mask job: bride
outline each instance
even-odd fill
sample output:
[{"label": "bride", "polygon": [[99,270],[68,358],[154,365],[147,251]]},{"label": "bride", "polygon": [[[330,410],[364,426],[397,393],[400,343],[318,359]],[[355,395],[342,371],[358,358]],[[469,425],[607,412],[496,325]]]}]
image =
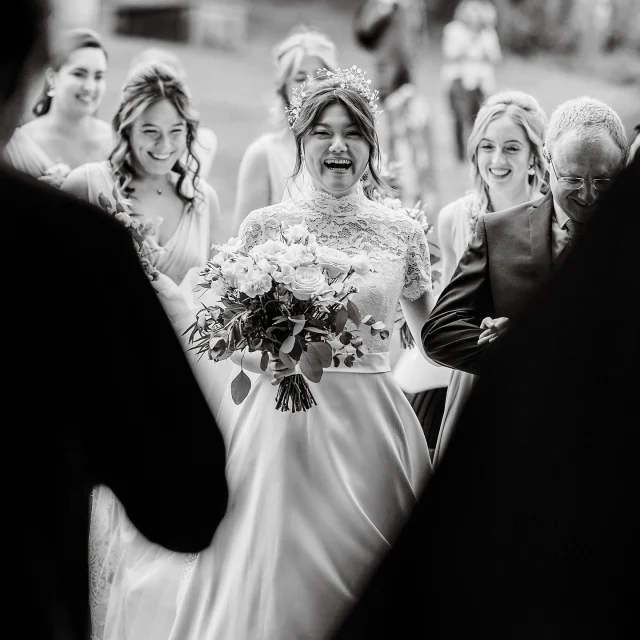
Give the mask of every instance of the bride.
[{"label": "bride", "polygon": [[[301,414],[276,411],[274,379],[294,372],[273,360],[269,372],[259,376],[239,410],[228,441],[227,473],[232,504],[211,547],[196,557],[186,574],[171,638],[213,640],[298,640],[328,637],[355,599],[408,515],[432,471],[427,446],[419,422],[390,373],[388,341],[367,335],[364,340],[369,352],[351,368],[327,368],[321,382],[312,387],[318,405]],[[391,327],[399,298],[411,327],[418,336],[433,304],[427,243],[420,225],[403,214],[366,199],[359,182],[366,170],[377,181],[378,144],[375,129],[375,99],[362,75],[350,69],[315,85],[302,87],[296,95],[307,94],[289,113],[298,152],[294,177],[304,169],[310,179],[304,199],[292,200],[251,212],[240,228],[240,239],[247,249],[277,234],[281,224],[305,223],[320,243],[349,253],[366,252],[376,273],[362,279],[355,300],[363,314],[371,314]],[[253,354],[245,354],[244,367]]]},{"label": "bride", "polygon": [[[227,444],[227,473],[231,504],[210,548],[186,562],[177,598],[177,615],[167,635],[173,640],[299,640],[328,638],[356,599],[412,509],[432,472],[425,436],[412,409],[390,372],[388,340],[365,334],[367,354],[350,367],[327,368],[320,383],[311,385],[318,405],[301,414],[275,410],[276,380],[294,372],[275,359],[264,374],[251,353],[244,354],[243,367],[252,367],[256,378],[246,399],[234,412],[234,424],[222,425]],[[406,215],[373,202],[364,195],[360,182],[366,170],[377,181],[378,146],[375,128],[376,100],[360,71],[349,70],[299,89],[289,113],[297,149],[296,175],[305,172],[301,197],[251,212],[240,228],[240,240],[247,249],[277,234],[281,224],[305,223],[320,243],[351,254],[366,253],[375,272],[362,278],[354,300],[363,314],[370,314],[391,328],[399,299],[414,335],[418,335],[433,305],[428,247],[421,226]],[[134,600],[120,608],[123,620],[109,625],[126,631],[126,615],[136,615]]]}]

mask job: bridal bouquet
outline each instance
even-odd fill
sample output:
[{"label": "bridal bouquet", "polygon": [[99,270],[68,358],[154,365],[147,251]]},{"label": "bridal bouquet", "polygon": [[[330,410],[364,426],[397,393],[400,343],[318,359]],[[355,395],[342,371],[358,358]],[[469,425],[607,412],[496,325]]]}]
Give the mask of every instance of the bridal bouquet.
[{"label": "bridal bouquet", "polygon": [[99,194],[98,199],[100,206],[128,229],[131,235],[144,271],[151,282],[158,277],[158,272],[151,262],[151,257],[154,252],[161,250],[151,238],[150,236],[155,230],[155,223],[150,222],[143,216],[127,209],[119,200],[115,186],[112,192],[115,205],[102,193]]},{"label": "bridal bouquet", "polygon": [[[271,356],[277,357],[286,366],[300,372],[280,379],[275,400],[277,410],[304,411],[317,404],[306,381],[320,382],[325,368],[342,364],[351,368],[356,359],[367,353],[360,332],[366,326],[371,333],[385,339],[390,335],[384,324],[368,316],[362,317],[351,297],[358,289],[351,281],[354,275],[365,275],[371,271],[365,254],[351,257],[341,251],[320,245],[304,225],[281,226],[279,238],[269,240],[246,251],[235,239],[222,246],[214,246],[219,252],[207,264],[198,288],[207,289],[215,299],[197,312],[195,321],[184,333],[190,332],[189,341],[200,356],[207,354],[210,360],[221,361],[237,351],[262,352],[260,368],[266,371]],[[250,379],[242,369],[231,385],[232,400],[238,405],[246,398],[251,386]],[[347,330],[348,319],[354,325]]]}]

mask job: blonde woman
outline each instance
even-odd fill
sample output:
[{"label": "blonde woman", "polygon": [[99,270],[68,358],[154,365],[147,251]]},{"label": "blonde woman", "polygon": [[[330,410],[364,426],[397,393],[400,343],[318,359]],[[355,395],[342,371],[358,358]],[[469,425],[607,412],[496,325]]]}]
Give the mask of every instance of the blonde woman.
[{"label": "blonde woman", "polygon": [[245,217],[253,210],[281,202],[291,184],[289,179],[293,172],[296,156],[295,140],[286,120],[284,108],[289,104],[293,88],[298,86],[310,76],[314,77],[320,67],[334,70],[337,66],[337,54],[335,44],[323,33],[302,28],[281,41],[273,50],[277,104],[274,110],[277,126],[276,130],[262,135],[249,145],[242,159],[239,170],[233,230],[237,231]]},{"label": "blonde woman", "polygon": [[171,68],[160,64],[137,67],[126,81],[119,106],[113,120],[115,145],[107,161],[82,165],[69,175],[61,188],[97,204],[99,194],[103,193],[110,198],[114,185],[122,198],[128,199],[136,212],[146,216],[157,223],[157,241],[161,250],[156,252],[155,267],[176,283],[180,283],[190,269],[204,264],[209,256],[211,244],[219,240],[219,201],[213,188],[200,178],[200,164],[193,151],[199,121],[192,109],[190,95],[183,82]]},{"label": "blonde woman", "polygon": [[[450,280],[474,232],[479,217],[493,211],[500,211],[541,198],[545,190],[546,163],[542,149],[547,118],[534,96],[517,91],[507,91],[492,96],[480,110],[468,141],[467,149],[473,187],[470,193],[442,208],[438,220],[438,235],[442,252],[443,289]],[[442,423],[435,452],[434,465],[438,463],[471,390],[476,377],[470,373],[454,370],[449,384]]]}]

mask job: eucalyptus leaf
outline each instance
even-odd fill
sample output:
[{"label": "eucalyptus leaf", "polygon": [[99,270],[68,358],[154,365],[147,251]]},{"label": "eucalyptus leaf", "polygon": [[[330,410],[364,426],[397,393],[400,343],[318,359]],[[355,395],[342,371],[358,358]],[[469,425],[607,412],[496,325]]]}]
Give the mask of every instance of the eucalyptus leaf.
[{"label": "eucalyptus leaf", "polygon": [[372,329],[375,329],[379,331],[383,330],[385,327],[385,326],[384,322],[380,321],[376,321],[372,326]]},{"label": "eucalyptus leaf", "polygon": [[327,367],[331,366],[332,361],[333,357],[333,350],[330,345],[324,342],[314,342],[307,345],[307,352],[316,352],[317,356],[320,360],[323,367]]},{"label": "eucalyptus leaf", "polygon": [[269,354],[267,351],[263,351],[260,363],[260,367],[262,371],[266,371],[267,368],[269,363]]},{"label": "eucalyptus leaf", "polygon": [[303,375],[311,381],[316,383],[321,380],[323,373],[323,367],[320,358],[312,352],[307,351],[303,351],[300,360],[300,369]]},{"label": "eucalyptus leaf", "polygon": [[384,329],[385,330],[380,331],[380,338],[384,340],[388,339],[390,334],[388,330]]},{"label": "eucalyptus leaf", "polygon": [[344,345],[349,345],[353,337],[351,333],[347,331],[343,331],[340,335],[339,338],[340,342]]},{"label": "eucalyptus leaf", "polygon": [[292,350],[296,342],[295,337],[290,335],[285,339],[280,347],[280,353],[285,353],[289,354]]},{"label": "eucalyptus leaf", "polygon": [[361,315],[358,308],[353,302],[350,298],[347,302],[347,306],[348,316],[356,326],[360,326],[361,322],[362,322]]},{"label": "eucalyptus leaf", "polygon": [[337,355],[333,357],[333,361],[334,367],[339,367],[340,365],[340,359]]},{"label": "eucalyptus leaf", "polygon": [[241,370],[239,374],[234,379],[231,384],[231,392],[232,398],[235,404],[238,405],[244,401],[250,391],[251,385],[251,379]]},{"label": "eucalyptus leaf", "polygon": [[107,198],[106,198],[101,192],[98,197],[98,201],[100,205],[101,205],[103,209],[108,210],[111,208],[111,204]]},{"label": "eucalyptus leaf", "polygon": [[336,326],[335,332],[338,333],[342,332],[345,326],[348,319],[348,314],[347,310],[343,307],[342,307],[337,311],[335,323],[335,328]]},{"label": "eucalyptus leaf", "polygon": [[353,365],[355,361],[355,357],[352,355],[348,355],[345,359],[344,364],[349,368],[353,367]]},{"label": "eucalyptus leaf", "polygon": [[293,336],[297,335],[304,329],[305,325],[304,321],[300,322],[301,321],[294,321],[293,325],[292,334]]},{"label": "eucalyptus leaf", "polygon": [[290,369],[294,369],[297,365],[297,361],[293,360],[287,353],[280,351],[278,356],[284,366]]}]

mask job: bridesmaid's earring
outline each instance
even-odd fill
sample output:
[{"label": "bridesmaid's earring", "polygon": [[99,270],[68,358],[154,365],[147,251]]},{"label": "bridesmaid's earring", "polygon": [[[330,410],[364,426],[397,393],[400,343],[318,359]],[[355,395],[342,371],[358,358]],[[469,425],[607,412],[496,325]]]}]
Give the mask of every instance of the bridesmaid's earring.
[{"label": "bridesmaid's earring", "polygon": [[54,97],[55,93],[54,88],[52,87],[50,88],[49,88],[46,95],[49,97]]},{"label": "bridesmaid's earring", "polygon": [[528,173],[529,175],[533,176],[535,173],[534,165],[533,164],[529,166]]}]

